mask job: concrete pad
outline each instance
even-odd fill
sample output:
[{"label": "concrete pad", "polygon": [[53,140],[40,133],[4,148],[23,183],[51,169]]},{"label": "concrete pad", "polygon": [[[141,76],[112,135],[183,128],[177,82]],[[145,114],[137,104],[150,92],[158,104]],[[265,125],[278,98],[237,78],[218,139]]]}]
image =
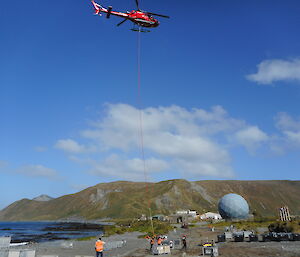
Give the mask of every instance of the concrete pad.
[{"label": "concrete pad", "polygon": [[1,250],[0,248],[0,257],[8,257],[9,252],[7,248],[7,250],[2,250],[4,249]]},{"label": "concrete pad", "polygon": [[60,257],[57,255],[39,255],[36,257]]},{"label": "concrete pad", "polygon": [[0,237],[0,248],[8,248],[10,246],[11,238],[12,237]]},{"label": "concrete pad", "polygon": [[9,253],[8,257],[19,257],[20,255],[20,251],[14,251],[10,250]]},{"label": "concrete pad", "polygon": [[21,250],[20,253],[20,255],[18,256],[23,257],[35,257],[35,250]]}]

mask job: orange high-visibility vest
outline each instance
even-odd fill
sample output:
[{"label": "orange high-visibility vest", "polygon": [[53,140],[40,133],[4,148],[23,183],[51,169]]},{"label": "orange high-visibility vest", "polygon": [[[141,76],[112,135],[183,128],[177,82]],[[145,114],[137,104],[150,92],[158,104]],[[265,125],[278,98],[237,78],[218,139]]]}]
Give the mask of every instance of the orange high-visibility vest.
[{"label": "orange high-visibility vest", "polygon": [[158,245],[161,245],[162,241],[162,239],[160,237],[157,241]]},{"label": "orange high-visibility vest", "polygon": [[102,252],[104,248],[103,245],[104,245],[103,241],[97,240],[95,244],[96,251],[98,252]]}]

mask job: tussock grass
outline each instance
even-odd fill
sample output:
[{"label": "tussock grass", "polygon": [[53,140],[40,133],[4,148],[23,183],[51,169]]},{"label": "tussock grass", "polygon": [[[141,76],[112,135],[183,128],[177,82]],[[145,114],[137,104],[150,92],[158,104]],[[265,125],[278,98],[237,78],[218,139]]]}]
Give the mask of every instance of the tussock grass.
[{"label": "tussock grass", "polygon": [[[141,221],[129,219],[120,219],[116,221],[116,225],[112,226],[105,226],[104,229],[104,234],[105,236],[109,236],[115,234],[122,234],[128,232],[132,232],[137,231],[145,234],[146,235],[152,236],[153,234],[152,227],[150,221]],[[157,235],[161,234],[165,234],[174,228],[169,224],[170,223],[157,221],[155,220],[153,223],[154,233]]]},{"label": "tussock grass", "polygon": [[282,222],[278,221],[275,217],[265,217],[263,218],[261,217],[253,220],[227,221],[216,223],[213,225],[216,227],[228,227],[232,225],[236,227],[237,229],[242,230],[252,230],[257,231],[257,228],[261,227],[265,227],[269,229],[270,232],[294,232],[299,233],[300,231],[300,221],[298,220],[294,220],[290,222]]},{"label": "tussock grass", "polygon": [[98,238],[96,237],[98,236],[86,236],[88,237],[84,237],[76,239],[78,241],[88,241],[94,239]]}]

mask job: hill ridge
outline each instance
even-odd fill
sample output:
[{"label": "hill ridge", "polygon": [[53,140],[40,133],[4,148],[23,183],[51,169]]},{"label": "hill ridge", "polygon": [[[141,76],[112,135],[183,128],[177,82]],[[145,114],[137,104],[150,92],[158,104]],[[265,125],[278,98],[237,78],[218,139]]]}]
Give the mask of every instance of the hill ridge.
[{"label": "hill ridge", "polygon": [[[251,210],[264,215],[277,215],[277,209],[283,205],[288,205],[292,214],[300,214],[300,181],[286,180],[213,180],[189,181],[182,179],[174,179],[154,183],[146,182],[117,181],[106,183],[100,183],[82,190],[76,193],[66,195],[47,201],[39,201],[24,199],[19,200],[9,205],[0,212],[0,220],[5,221],[56,220],[72,218],[89,220],[90,219],[116,218],[129,217],[139,217],[143,214],[147,213],[148,205],[148,199],[150,199],[153,214],[159,213],[166,214],[170,214],[179,209],[194,209],[201,213],[208,211],[217,211],[217,205],[219,198],[228,193],[236,193],[241,195],[248,201]],[[146,189],[146,185],[148,188],[148,194]]]}]

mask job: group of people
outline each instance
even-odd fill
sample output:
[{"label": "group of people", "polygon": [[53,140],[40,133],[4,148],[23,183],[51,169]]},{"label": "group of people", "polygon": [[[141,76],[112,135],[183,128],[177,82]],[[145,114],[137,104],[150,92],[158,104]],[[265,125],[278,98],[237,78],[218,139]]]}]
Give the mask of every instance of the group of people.
[{"label": "group of people", "polygon": [[[159,246],[159,245],[163,245],[164,241],[168,240],[167,239],[167,236],[151,236],[153,237],[148,236],[146,237],[150,242],[150,251],[152,250],[155,243]],[[181,239],[182,243],[182,249],[186,250],[187,246],[187,242],[186,237],[184,234]],[[171,240],[167,242],[169,244],[172,249],[173,247],[173,241]]]},{"label": "group of people", "polygon": [[[167,240],[167,236],[151,236],[153,237],[148,236],[146,237],[150,242],[150,251],[152,250],[155,243],[159,246],[159,245],[163,245],[163,242]],[[96,257],[103,257],[103,254],[105,242],[103,241],[102,240],[100,236],[99,238],[95,243],[95,245]],[[181,241],[182,239],[182,249],[186,250],[187,246],[186,236],[184,235],[183,234]],[[170,243],[171,248],[173,248],[173,241],[168,241],[169,245]]]},{"label": "group of people", "polygon": [[150,252],[153,248],[153,246],[156,242],[157,245],[162,245],[163,243],[163,241],[167,240],[167,237],[165,236],[151,236],[153,237],[147,236],[146,239],[148,239],[150,243]]}]

